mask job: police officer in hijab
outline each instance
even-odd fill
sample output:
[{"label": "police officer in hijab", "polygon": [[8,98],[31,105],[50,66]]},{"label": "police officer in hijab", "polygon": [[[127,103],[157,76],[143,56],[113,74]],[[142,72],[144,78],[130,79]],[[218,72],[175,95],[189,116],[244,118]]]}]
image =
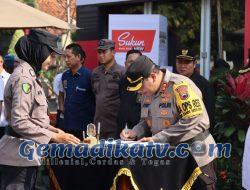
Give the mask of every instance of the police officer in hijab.
[{"label": "police officer in hijab", "polygon": [[61,53],[57,46],[58,37],[47,32],[47,31],[35,29],[37,30],[30,30],[30,34],[20,38],[15,46],[15,50],[17,55],[21,60],[8,81],[5,90],[4,99],[6,115],[6,118],[10,125],[6,127],[5,135],[0,140],[0,177],[1,185],[0,189],[34,189],[34,188],[38,166],[41,165],[39,157],[34,152],[32,161],[19,155],[21,144],[28,140],[30,140],[29,151],[34,150],[37,144],[46,144],[50,142],[78,144],[80,140],[71,134],[66,133],[50,125],[49,118],[47,114],[47,101],[40,83],[37,79],[36,73],[42,70],[47,70],[51,63],[51,53]]}]

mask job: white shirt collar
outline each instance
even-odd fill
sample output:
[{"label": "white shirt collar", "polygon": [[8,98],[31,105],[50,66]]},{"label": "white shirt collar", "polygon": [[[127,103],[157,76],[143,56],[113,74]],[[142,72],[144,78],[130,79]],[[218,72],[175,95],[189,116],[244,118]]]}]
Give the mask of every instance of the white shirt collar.
[{"label": "white shirt collar", "polygon": [[167,84],[170,80],[172,73],[167,69],[166,68],[165,77],[165,82],[167,82]]}]

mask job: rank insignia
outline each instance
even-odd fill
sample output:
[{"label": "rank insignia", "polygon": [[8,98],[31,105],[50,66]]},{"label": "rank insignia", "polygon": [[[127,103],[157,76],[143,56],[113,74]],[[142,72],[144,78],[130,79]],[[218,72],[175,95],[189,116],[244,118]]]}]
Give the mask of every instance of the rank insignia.
[{"label": "rank insignia", "polygon": [[28,83],[23,83],[22,85],[22,89],[25,94],[29,94],[31,92],[31,88],[32,86]]},{"label": "rank insignia", "polygon": [[141,103],[142,95],[138,93],[137,92],[136,101],[137,103]]},{"label": "rank insignia", "polygon": [[173,95],[173,93],[166,93],[166,97],[169,98],[171,98]]},{"label": "rank insignia", "polygon": [[32,77],[35,77],[36,75],[33,69],[30,69],[29,72]]},{"label": "rank insignia", "polygon": [[167,127],[171,124],[169,120],[163,120],[163,127]]},{"label": "rank insignia", "polygon": [[165,98],[165,97],[161,99],[162,104],[163,103],[167,103],[168,102],[168,98]]},{"label": "rank insignia", "polygon": [[162,116],[164,116],[168,114],[168,111],[166,109],[162,109],[164,110],[160,110],[162,111],[160,112]]}]

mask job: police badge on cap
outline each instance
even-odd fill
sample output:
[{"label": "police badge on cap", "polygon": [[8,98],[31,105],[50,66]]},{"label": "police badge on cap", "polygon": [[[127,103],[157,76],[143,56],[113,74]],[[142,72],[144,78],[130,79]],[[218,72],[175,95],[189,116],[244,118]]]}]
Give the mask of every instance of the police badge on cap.
[{"label": "police badge on cap", "polygon": [[98,50],[106,50],[111,48],[115,48],[115,42],[111,40],[105,39],[101,39],[98,44]]},{"label": "police badge on cap", "polygon": [[196,58],[194,52],[190,49],[186,48],[182,48],[178,50],[177,54],[176,59],[184,59],[190,61],[196,60]]},{"label": "police badge on cap", "polygon": [[151,59],[144,55],[142,55],[136,59],[128,68],[126,74],[127,79],[128,83],[127,87],[127,91],[137,91],[142,87],[143,79],[149,77],[150,74],[153,68],[158,67]]}]

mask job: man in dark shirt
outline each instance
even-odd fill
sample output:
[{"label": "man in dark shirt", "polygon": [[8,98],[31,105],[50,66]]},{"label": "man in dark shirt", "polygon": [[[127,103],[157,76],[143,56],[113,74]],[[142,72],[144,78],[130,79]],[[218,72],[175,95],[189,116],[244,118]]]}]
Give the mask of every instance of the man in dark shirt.
[{"label": "man in dark shirt", "polygon": [[62,82],[63,88],[61,93],[60,91],[60,108],[61,112],[64,112],[64,128],[63,130],[75,135],[82,140],[82,131],[85,130],[88,124],[93,122],[95,109],[95,101],[91,86],[91,71],[84,67],[83,66],[84,61],[86,56],[80,45],[74,43],[67,46],[65,54],[66,59],[66,63],[69,69],[63,73],[62,78]]},{"label": "man in dark shirt", "polygon": [[105,39],[99,40],[98,49],[98,60],[101,65],[94,69],[91,80],[92,84],[92,88],[95,95],[96,101],[96,109],[94,121],[97,126],[100,122],[100,139],[117,138],[118,136],[118,129],[117,122],[118,110],[120,105],[119,88],[119,84],[122,77],[124,73],[124,68],[116,63],[115,58],[115,53],[114,49],[116,44],[111,40]]},{"label": "man in dark shirt", "polygon": [[[118,133],[120,134],[120,132],[125,128],[126,124],[128,128],[131,129],[138,123],[140,119],[141,107],[141,94],[136,91],[134,92],[127,91],[127,86],[128,82],[125,74],[122,79],[119,85],[120,103],[120,107],[118,117],[118,125],[119,129]],[[132,49],[127,52],[126,57],[125,65],[126,71],[129,66],[130,66],[132,62],[142,54],[139,50],[136,50]]]},{"label": "man in dark shirt", "polygon": [[202,92],[203,100],[204,103],[209,116],[210,124],[210,130],[214,125],[214,117],[215,101],[214,90],[212,86],[209,82],[209,81],[199,74],[200,73],[195,72],[196,64],[196,60],[195,55],[193,51],[187,48],[181,48],[177,54],[176,59],[176,67],[177,73],[185,76],[190,78],[196,85],[200,90]]}]

